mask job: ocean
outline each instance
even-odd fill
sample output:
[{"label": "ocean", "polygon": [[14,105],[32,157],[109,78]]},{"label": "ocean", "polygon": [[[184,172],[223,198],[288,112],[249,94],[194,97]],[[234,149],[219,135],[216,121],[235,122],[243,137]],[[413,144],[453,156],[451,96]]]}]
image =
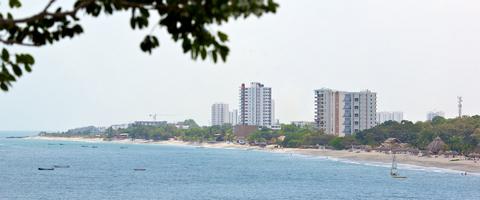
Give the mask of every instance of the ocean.
[{"label": "ocean", "polygon": [[[5,136],[33,134],[22,132],[0,132],[0,199],[165,199],[196,200],[219,199],[258,200],[354,199],[480,199],[480,175],[461,176],[460,172],[400,165],[400,172],[408,179],[391,179],[388,165],[351,162],[326,158],[235,149],[214,149],[183,146],[125,144],[68,142],[19,139],[6,139]],[[70,168],[58,168],[52,171],[39,171],[38,167],[50,167],[54,165],[70,165]],[[135,171],[134,168],[144,168],[146,171]]]}]

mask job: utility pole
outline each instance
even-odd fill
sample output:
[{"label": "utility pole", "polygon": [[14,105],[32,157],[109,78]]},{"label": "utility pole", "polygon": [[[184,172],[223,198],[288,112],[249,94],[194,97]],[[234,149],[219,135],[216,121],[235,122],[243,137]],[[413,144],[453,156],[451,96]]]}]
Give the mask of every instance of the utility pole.
[{"label": "utility pole", "polygon": [[458,112],[459,118],[462,118],[462,103],[463,101],[461,96],[459,96],[457,97],[458,101]]}]

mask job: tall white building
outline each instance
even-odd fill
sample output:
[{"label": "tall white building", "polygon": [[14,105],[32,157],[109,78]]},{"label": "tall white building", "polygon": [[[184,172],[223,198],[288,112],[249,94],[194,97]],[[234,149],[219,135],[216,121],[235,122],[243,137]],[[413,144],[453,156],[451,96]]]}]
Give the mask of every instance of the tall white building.
[{"label": "tall white building", "polygon": [[250,87],[246,87],[245,84],[242,84],[240,90],[240,115],[239,124],[244,125],[252,125],[266,127],[271,127],[274,122],[274,107],[272,97],[272,89],[269,87],[265,87],[262,83],[251,82]]},{"label": "tall white building", "polygon": [[387,121],[395,121],[401,123],[399,122],[403,121],[403,112],[378,112],[376,116],[376,118],[377,124],[381,124]]},{"label": "tall white building", "polygon": [[235,109],[229,112],[229,123],[234,126],[235,125],[237,125],[239,120],[238,111],[239,110]]},{"label": "tall white building", "polygon": [[317,127],[325,131],[325,133],[340,136],[351,135],[362,130],[376,126],[376,93],[372,92],[368,90],[360,92],[351,92],[337,91],[325,88],[321,89],[315,91],[315,122]]},{"label": "tall white building", "polygon": [[427,115],[427,121],[430,121],[434,118],[438,116],[443,117],[445,117],[445,113],[442,111],[430,111],[432,112],[428,112]]},{"label": "tall white building", "polygon": [[212,105],[211,110],[211,125],[214,126],[220,125],[220,126],[225,124],[230,123],[230,118],[229,105],[224,103],[216,103]]}]

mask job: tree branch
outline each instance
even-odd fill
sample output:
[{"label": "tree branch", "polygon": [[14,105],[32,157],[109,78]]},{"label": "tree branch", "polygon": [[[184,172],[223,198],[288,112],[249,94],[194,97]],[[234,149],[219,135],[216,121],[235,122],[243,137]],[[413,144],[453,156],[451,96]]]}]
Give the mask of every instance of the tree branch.
[{"label": "tree branch", "polygon": [[49,2],[44,9],[43,12],[47,12],[47,11],[53,4],[56,0],[50,0]]},{"label": "tree branch", "polygon": [[26,23],[38,20],[46,16],[59,17],[70,16],[74,16],[81,8],[85,7],[91,3],[92,3],[96,0],[86,0],[75,7],[73,10],[64,12],[52,13],[48,12],[48,10],[53,4],[56,0],[50,0],[49,2],[44,9],[40,13],[33,15],[29,17],[18,19],[0,19],[0,26],[8,25],[13,24]]},{"label": "tree branch", "polygon": [[38,47],[41,45],[37,45],[29,43],[18,42],[13,40],[5,40],[0,38],[0,42],[5,44],[8,45],[12,45],[14,44],[24,46],[34,47]]}]

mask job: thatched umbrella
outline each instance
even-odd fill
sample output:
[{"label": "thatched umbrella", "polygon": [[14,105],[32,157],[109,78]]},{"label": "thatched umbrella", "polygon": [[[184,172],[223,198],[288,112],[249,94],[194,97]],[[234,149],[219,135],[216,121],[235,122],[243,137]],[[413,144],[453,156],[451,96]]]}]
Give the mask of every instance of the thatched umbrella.
[{"label": "thatched umbrella", "polygon": [[393,153],[398,152],[398,153],[405,152],[408,147],[408,144],[402,143],[401,142],[399,139],[395,138],[387,138],[381,145],[382,147]]},{"label": "thatched umbrella", "polygon": [[375,151],[380,152],[389,152],[391,148],[388,148],[382,145],[383,146],[380,146],[376,148],[375,147]]},{"label": "thatched umbrella", "polygon": [[446,146],[446,145],[441,138],[437,136],[427,147],[428,151],[434,154],[437,154],[442,151],[445,150]]},{"label": "thatched umbrella", "polygon": [[387,144],[398,144],[402,142],[398,139],[396,138],[395,138],[389,138],[387,139],[382,143]]},{"label": "thatched umbrella", "polygon": [[401,142],[399,139],[395,138],[389,138],[387,139],[383,142],[381,146],[385,147],[386,148],[392,149],[396,147],[398,147]]},{"label": "thatched umbrella", "polygon": [[476,158],[480,158],[480,154],[478,153],[471,153],[467,155],[469,156],[467,157]]},{"label": "thatched umbrella", "polygon": [[410,148],[406,148],[405,152],[406,150],[406,152],[411,154],[418,155],[419,151],[419,150],[415,148],[409,147]]}]

